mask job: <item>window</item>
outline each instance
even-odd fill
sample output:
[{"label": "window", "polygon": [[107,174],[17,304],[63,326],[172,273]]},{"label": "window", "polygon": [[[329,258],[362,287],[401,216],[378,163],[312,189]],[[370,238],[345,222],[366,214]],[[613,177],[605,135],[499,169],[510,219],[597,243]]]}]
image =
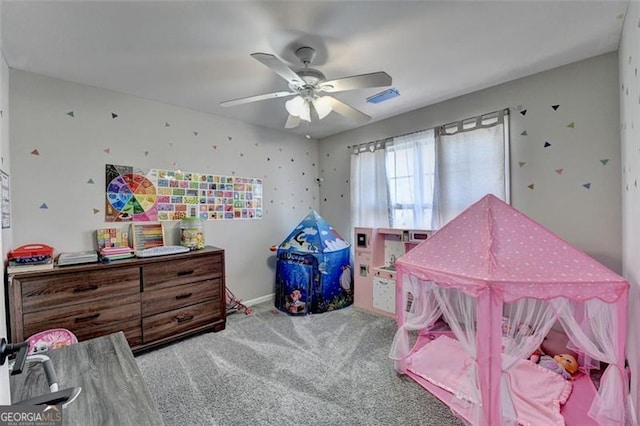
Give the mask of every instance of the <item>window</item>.
[{"label": "window", "polygon": [[434,196],[435,212],[432,229],[437,229],[456,216],[473,203],[489,193],[505,201],[509,202],[508,167],[508,123],[507,116],[502,111],[440,127],[437,139],[437,157],[436,190]]},{"label": "window", "polygon": [[354,147],[351,172],[352,210],[352,226],[387,227],[417,229],[438,229],[484,195],[491,193],[508,202],[509,194],[508,132],[508,109],[428,130],[426,130]]},{"label": "window", "polygon": [[427,229],[431,228],[432,218],[435,171],[435,145],[434,130],[428,130],[394,138],[392,142],[387,145],[385,162],[386,168],[391,226],[398,228],[408,228]]}]

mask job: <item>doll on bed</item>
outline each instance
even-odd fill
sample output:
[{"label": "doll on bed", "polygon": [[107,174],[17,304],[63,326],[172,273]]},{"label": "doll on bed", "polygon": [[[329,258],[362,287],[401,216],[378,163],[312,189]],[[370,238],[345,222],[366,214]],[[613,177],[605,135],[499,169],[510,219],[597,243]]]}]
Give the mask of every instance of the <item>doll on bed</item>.
[{"label": "doll on bed", "polygon": [[574,356],[566,353],[560,354],[553,356],[543,354],[539,349],[531,355],[530,360],[537,363],[542,367],[546,368],[560,375],[567,380],[572,380],[574,375],[578,370],[579,366]]}]

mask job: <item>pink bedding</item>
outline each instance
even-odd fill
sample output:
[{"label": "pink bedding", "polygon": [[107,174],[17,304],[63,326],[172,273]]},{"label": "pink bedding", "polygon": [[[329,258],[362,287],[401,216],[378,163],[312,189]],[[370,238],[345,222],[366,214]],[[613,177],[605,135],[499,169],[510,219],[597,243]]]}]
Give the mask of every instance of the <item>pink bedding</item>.
[{"label": "pink bedding", "polygon": [[[512,393],[518,423],[524,425],[564,425],[565,421],[560,412],[560,406],[565,403],[572,390],[572,383],[564,379],[559,375],[541,367],[527,360],[518,360],[507,374]],[[456,395],[460,398],[478,404],[478,398],[471,385],[468,375],[472,360],[468,356],[457,340],[452,339],[446,336],[440,336],[411,355],[408,360],[408,370],[428,381]]]}]

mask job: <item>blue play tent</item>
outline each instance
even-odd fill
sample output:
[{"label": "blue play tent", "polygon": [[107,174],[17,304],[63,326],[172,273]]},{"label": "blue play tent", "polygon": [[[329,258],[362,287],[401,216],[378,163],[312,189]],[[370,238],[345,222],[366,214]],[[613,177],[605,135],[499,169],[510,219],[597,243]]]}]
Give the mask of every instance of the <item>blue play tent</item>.
[{"label": "blue play tent", "polygon": [[301,221],[284,241],[277,247],[275,307],[292,315],[304,315],[314,313],[320,313],[345,307],[353,303],[353,281],[350,257],[350,246],[317,212],[312,211]]}]

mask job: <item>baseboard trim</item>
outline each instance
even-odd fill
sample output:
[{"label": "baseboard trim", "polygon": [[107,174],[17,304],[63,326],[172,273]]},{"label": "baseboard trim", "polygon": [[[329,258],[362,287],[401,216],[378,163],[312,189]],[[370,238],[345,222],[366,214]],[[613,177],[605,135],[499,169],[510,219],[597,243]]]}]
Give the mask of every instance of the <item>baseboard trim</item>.
[{"label": "baseboard trim", "polygon": [[257,304],[269,301],[274,301],[275,299],[275,293],[245,301],[241,301],[244,305],[251,306],[257,305]]}]

